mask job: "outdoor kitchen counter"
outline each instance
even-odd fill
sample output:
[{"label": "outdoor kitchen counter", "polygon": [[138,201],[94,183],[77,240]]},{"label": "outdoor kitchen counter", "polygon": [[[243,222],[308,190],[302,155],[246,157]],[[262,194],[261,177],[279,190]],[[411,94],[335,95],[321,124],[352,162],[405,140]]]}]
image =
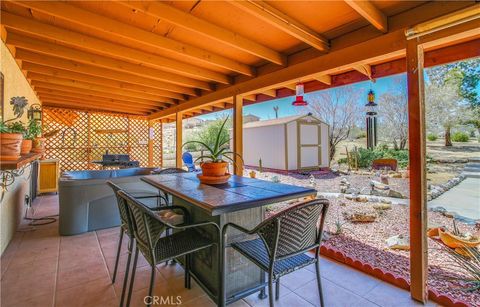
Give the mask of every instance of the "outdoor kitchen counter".
[{"label": "outdoor kitchen counter", "polygon": [[[173,204],[187,209],[192,223],[208,221],[214,222],[221,228],[226,224],[232,222],[242,226],[248,229],[252,229],[264,220],[266,205],[313,195],[317,193],[315,189],[289,185],[242,177],[232,176],[227,183],[220,185],[208,185],[200,183],[195,173],[180,173],[176,174],[145,176],[140,179],[171,195]],[[225,275],[225,283],[227,303],[231,303],[246,296],[255,291],[265,282],[265,275],[259,268],[230,247],[227,251],[225,270],[221,273]],[[213,300],[217,302],[219,285],[218,274],[219,267],[218,246],[214,245],[211,249],[194,253],[191,269],[192,275],[198,283]],[[218,231],[212,227],[203,227],[202,232],[219,243]],[[233,230],[227,234],[227,245],[234,237],[235,241],[248,238],[243,234]]]},{"label": "outdoor kitchen counter", "polygon": [[203,209],[213,216],[261,206],[307,196],[316,195],[317,191],[315,189],[272,182],[233,175],[226,184],[214,185],[201,184],[195,173],[177,173],[179,174],[159,175],[154,175],[142,177],[141,180],[146,182],[157,188]]}]

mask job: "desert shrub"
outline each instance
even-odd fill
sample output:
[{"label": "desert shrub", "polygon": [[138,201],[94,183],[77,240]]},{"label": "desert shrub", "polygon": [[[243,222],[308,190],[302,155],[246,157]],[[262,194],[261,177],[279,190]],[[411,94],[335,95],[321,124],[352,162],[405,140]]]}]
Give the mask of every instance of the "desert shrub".
[{"label": "desert shrub", "polygon": [[364,131],[362,131],[358,133],[355,137],[357,139],[365,138],[367,137],[367,133]]},{"label": "desert shrub", "polygon": [[427,139],[430,141],[435,141],[439,138],[438,137],[436,134],[432,133],[431,133],[427,135]]},{"label": "desert shrub", "polygon": [[399,150],[389,149],[384,147],[378,148],[378,147],[374,149],[370,149],[358,148],[358,166],[361,168],[370,168],[374,160],[383,158],[387,158],[396,159],[399,167],[403,168],[407,166],[409,158],[409,154],[408,150]]},{"label": "desert shrub", "polygon": [[341,158],[339,159],[338,159],[337,163],[340,164],[346,164],[347,162],[347,158]]},{"label": "desert shrub", "polygon": [[458,131],[454,133],[451,138],[453,142],[468,142],[469,140],[469,135],[467,133]]}]

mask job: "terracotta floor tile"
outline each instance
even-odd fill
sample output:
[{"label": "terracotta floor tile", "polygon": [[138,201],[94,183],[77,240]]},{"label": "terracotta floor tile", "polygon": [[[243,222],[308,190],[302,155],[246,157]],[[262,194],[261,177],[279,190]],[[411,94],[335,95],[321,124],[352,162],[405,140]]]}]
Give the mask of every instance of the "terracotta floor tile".
[{"label": "terracotta floor tile", "polygon": [[39,295],[41,296],[35,296],[33,297],[29,295],[23,296],[18,297],[11,299],[10,298],[6,300],[2,298],[2,306],[7,307],[11,306],[34,307],[48,307],[53,306],[54,301],[54,297],[53,293],[48,293],[50,294]]},{"label": "terracotta floor tile", "polygon": [[[136,291],[147,288],[149,287],[151,272],[150,266],[143,266],[145,267],[137,268],[135,275],[134,290]],[[125,272],[121,272],[117,274],[117,279],[114,286],[116,291],[117,295],[120,295],[122,290]],[[168,287],[168,283],[166,279],[156,270],[155,283],[155,287],[163,286],[164,287]],[[129,281],[132,273],[130,269],[129,274]]]},{"label": "terracotta floor tile", "polygon": [[55,305],[59,307],[66,307],[105,306],[118,306],[119,302],[116,297],[115,292],[110,280],[107,278],[103,278],[71,287],[67,289],[57,290],[55,300]]},{"label": "terracotta floor tile", "polygon": [[66,269],[58,272],[57,287],[57,291],[60,290],[65,289],[79,285],[94,282],[92,281],[110,279],[108,272],[103,264],[99,264],[101,265],[79,266],[72,269]]},{"label": "terracotta floor tile", "polygon": [[171,278],[167,280],[168,284],[168,288],[171,292],[169,291],[170,295],[176,296],[180,296],[182,301],[187,301],[195,299],[200,297],[205,294],[198,284],[192,279],[191,284],[191,289],[186,289],[184,286],[184,276],[179,277]]},{"label": "terracotta floor tile", "polygon": [[23,278],[10,281],[6,280],[2,281],[1,286],[2,298],[2,304],[6,304],[8,306],[7,302],[14,302],[21,298],[26,300],[45,295],[50,295],[53,297],[55,286],[55,274],[45,274],[47,275],[25,276]]},{"label": "terracotta floor tile", "polygon": [[[366,307],[373,307],[378,306],[373,303],[365,299],[346,289],[341,287],[330,281],[322,278],[322,285],[324,301],[326,306],[331,307],[359,306]],[[294,291],[297,295],[303,298],[312,304],[316,306],[320,306],[320,301],[318,292],[318,288],[316,280],[315,280],[308,283],[302,287]]]}]

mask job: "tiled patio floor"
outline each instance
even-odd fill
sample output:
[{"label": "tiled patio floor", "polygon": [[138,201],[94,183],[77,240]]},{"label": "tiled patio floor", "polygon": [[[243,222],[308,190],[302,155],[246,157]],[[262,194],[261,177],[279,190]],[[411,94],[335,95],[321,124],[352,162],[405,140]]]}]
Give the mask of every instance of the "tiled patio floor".
[{"label": "tiled patio floor", "polygon": [[[118,306],[126,260],[126,248],[124,248],[119,267],[120,272],[116,284],[112,286],[111,281],[118,237],[118,227],[69,237],[60,237],[57,232],[57,223],[41,226],[33,230],[24,223],[1,258],[1,307],[22,306],[63,306],[67,307],[84,306]],[[417,305],[411,300],[408,292],[389,285],[379,280],[340,264],[323,258],[321,264],[325,302],[327,306],[410,306]],[[154,295],[162,296],[181,296],[183,306],[214,306],[214,304],[194,281],[191,291],[183,288],[183,271],[178,265],[159,265]],[[309,267],[286,276],[282,279],[281,296],[276,306],[286,306],[290,307],[319,305],[314,267]],[[143,306],[142,301],[147,292],[150,273],[150,269],[143,258],[139,258],[132,306]],[[58,197],[53,195],[39,197],[35,202],[35,216],[39,217],[58,213]],[[229,306],[268,306],[268,299],[261,300],[254,294]]]}]

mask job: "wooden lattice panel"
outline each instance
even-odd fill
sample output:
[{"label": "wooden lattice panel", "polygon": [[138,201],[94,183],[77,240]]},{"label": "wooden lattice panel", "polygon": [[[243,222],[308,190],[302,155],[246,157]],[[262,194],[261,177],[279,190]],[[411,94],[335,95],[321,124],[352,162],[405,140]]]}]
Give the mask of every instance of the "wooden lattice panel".
[{"label": "wooden lattice panel", "polygon": [[85,112],[75,112],[76,118],[70,127],[70,122],[61,121],[57,118],[62,114],[71,114],[71,110],[53,109],[45,108],[43,119],[43,133],[46,138],[46,149],[45,156],[47,159],[54,158],[60,160],[60,170],[79,170],[88,168],[87,162],[88,148],[88,114]]},{"label": "wooden lattice panel", "polygon": [[129,123],[129,138],[129,152],[132,160],[137,160],[140,162],[140,166],[148,166],[148,140],[149,132],[148,121],[132,118],[130,118]]},{"label": "wooden lattice panel", "polygon": [[157,121],[158,122],[154,122],[153,127],[154,134],[153,145],[153,166],[156,166],[161,167],[163,164],[163,157],[162,152],[163,140],[162,135],[163,137],[163,126],[161,122]]},{"label": "wooden lattice panel", "polygon": [[[43,121],[44,134],[47,138],[45,157],[60,159],[60,167],[62,171],[72,170],[99,169],[99,165],[92,163],[92,161],[101,160],[103,155],[107,152],[111,154],[130,154],[132,160],[138,160],[143,167],[148,166],[148,146],[149,130],[148,121],[143,118],[112,114],[69,110],[45,107]],[[162,166],[162,128],[161,123],[155,123],[154,128],[153,156],[154,166]],[[58,119],[63,118],[67,120]]]}]

